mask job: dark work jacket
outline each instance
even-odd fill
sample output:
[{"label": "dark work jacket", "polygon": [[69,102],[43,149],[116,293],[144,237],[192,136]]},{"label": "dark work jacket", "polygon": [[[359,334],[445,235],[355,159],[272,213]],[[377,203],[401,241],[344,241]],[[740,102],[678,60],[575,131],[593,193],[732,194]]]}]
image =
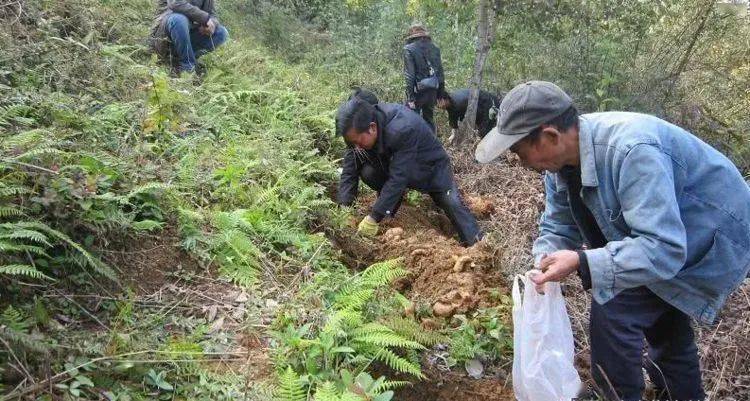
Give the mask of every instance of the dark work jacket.
[{"label": "dark work jacket", "polygon": [[[407,189],[414,189],[423,192],[437,192],[449,189],[452,184],[452,172],[449,158],[441,143],[432,132],[431,127],[417,114],[403,105],[387,103],[379,103],[376,107],[376,116],[378,128],[378,137],[374,148],[368,151],[369,156],[376,156],[379,163],[383,163],[388,175],[388,179],[381,190],[377,200],[372,208],[371,215],[378,221],[386,216],[390,216],[394,207]],[[356,197],[359,178],[354,152],[348,149],[343,162],[338,198],[339,202]]]},{"label": "dark work jacket", "polygon": [[[499,107],[501,99],[494,95],[488,92],[480,90],[476,118],[476,125],[480,136],[483,137],[495,126],[496,119],[490,119],[489,115],[491,107]],[[449,123],[451,128],[457,129],[459,121],[463,121],[468,105],[470,89],[461,89],[450,93],[449,97],[451,101],[451,105],[446,110],[449,116]]]},{"label": "dark work jacket", "polygon": [[360,177],[360,171],[364,163],[368,163],[372,164],[379,170],[387,171],[387,163],[381,159],[375,150],[361,151],[359,156],[352,147],[348,147],[345,152],[342,163],[342,170],[338,187],[337,196],[337,204],[348,206],[352,204],[356,198],[358,192]]},{"label": "dark work jacket", "polygon": [[440,50],[429,38],[419,38],[407,44],[404,48],[404,71],[407,102],[424,103],[430,103],[434,102],[434,91],[430,91],[432,94],[431,99],[427,100],[424,95],[416,92],[417,83],[423,79],[430,77],[430,63],[440,83],[437,93],[437,98],[443,98],[447,96],[445,89],[445,81]]}]

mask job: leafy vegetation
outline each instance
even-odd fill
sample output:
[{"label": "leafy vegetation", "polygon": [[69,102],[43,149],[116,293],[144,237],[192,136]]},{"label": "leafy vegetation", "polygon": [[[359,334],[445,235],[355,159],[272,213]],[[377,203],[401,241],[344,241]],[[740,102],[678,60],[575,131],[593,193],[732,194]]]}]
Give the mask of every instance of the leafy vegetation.
[{"label": "leafy vegetation", "polygon": [[[344,389],[352,381],[352,372],[362,372],[375,361],[379,361],[397,372],[408,374],[418,378],[423,376],[414,351],[424,350],[426,345],[433,345],[442,339],[441,335],[424,332],[417,323],[392,315],[392,310],[403,310],[399,303],[407,302],[401,295],[388,288],[390,282],[406,273],[398,259],[371,265],[361,273],[348,279],[328,295],[319,300],[323,305],[323,314],[314,321],[298,325],[299,318],[283,314],[277,319],[281,329],[273,333],[276,343],[276,366],[282,369],[288,368],[300,375],[299,380],[307,386],[312,395],[329,383],[335,383],[337,388]],[[397,382],[381,381],[372,391],[402,384]],[[322,278],[316,285],[326,287],[331,283]],[[370,385],[359,388],[366,392]],[[287,370],[283,377],[293,374]],[[312,294],[321,292],[313,289]]]},{"label": "leafy vegetation", "polygon": [[[13,0],[0,5],[0,239],[0,392],[17,398],[131,400],[160,399],[225,400],[389,400],[406,382],[392,378],[421,379],[423,350],[447,347],[449,367],[470,359],[498,360],[510,352],[506,303],[453,319],[446,332],[424,330],[416,320],[401,313],[409,301],[388,285],[405,272],[398,259],[375,264],[360,273],[350,271],[323,232],[342,228],[350,216],[347,209],[333,207],[329,193],[343,145],[333,134],[333,110],[352,85],[374,89],[382,99],[402,100],[401,53],[403,29],[413,20],[423,20],[442,49],[450,89],[464,85],[472,68],[475,2],[423,0],[401,2],[368,0],[219,1],[220,15],[233,37],[225,47],[200,59],[208,71],[199,81],[170,77],[143,45],[153,14],[153,1]],[[732,157],[747,174],[750,170],[748,95],[748,23],[712,1],[627,2],[507,2],[485,80],[491,89],[503,91],[522,80],[536,78],[556,81],[572,93],[584,111],[627,109],[655,113],[688,127]],[[183,260],[170,260],[161,279],[148,274],[152,269],[123,271],[122,260],[134,259],[140,242],[173,237],[200,268],[182,269]],[[273,367],[267,383],[249,383],[241,368],[248,351],[239,345],[241,338],[272,335]],[[208,277],[223,292],[236,291],[230,334],[215,313],[226,301],[189,300],[193,284]],[[159,297],[130,288],[138,281],[157,283]],[[420,205],[421,197],[411,192],[408,202]]]},{"label": "leafy vegetation", "polygon": [[[516,84],[531,79],[543,79],[557,83],[571,94],[582,111],[629,110],[657,114],[686,127],[732,157],[745,174],[750,174],[747,129],[750,123],[744,110],[750,105],[747,93],[749,44],[747,19],[736,8],[719,2],[702,0],[645,2],[636,0],[590,1],[563,0],[551,2],[523,1],[502,3],[496,37],[485,70],[485,88],[500,92],[507,91]],[[476,1],[413,0],[400,2],[366,0],[362,1],[257,2],[252,14],[258,19],[252,26],[260,37],[290,61],[307,64],[319,77],[346,77],[343,86],[367,86],[386,99],[400,102],[403,97],[402,77],[398,73],[402,67],[402,37],[408,24],[418,19],[428,27],[434,40],[441,48],[448,90],[467,86],[474,61]]]}]

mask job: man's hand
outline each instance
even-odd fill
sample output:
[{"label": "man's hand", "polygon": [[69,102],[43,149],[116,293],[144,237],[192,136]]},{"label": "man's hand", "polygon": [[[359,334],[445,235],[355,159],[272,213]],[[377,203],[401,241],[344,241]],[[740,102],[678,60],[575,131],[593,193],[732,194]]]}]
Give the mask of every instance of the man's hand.
[{"label": "man's hand", "polygon": [[415,110],[416,108],[415,102],[413,101],[409,102],[407,104],[410,109]]},{"label": "man's hand", "polygon": [[373,237],[377,235],[378,229],[378,223],[372,217],[368,215],[359,223],[357,231],[360,235],[367,237]]},{"label": "man's hand", "polygon": [[580,260],[578,253],[574,251],[565,250],[555,252],[542,258],[539,264],[538,268],[543,273],[531,276],[531,280],[536,284],[538,293],[545,283],[550,281],[559,282],[569,275],[575,272],[579,268]]},{"label": "man's hand", "polygon": [[206,24],[207,25],[199,27],[199,32],[204,35],[208,36],[212,36],[214,34],[216,27],[216,25],[213,19],[209,19]]}]

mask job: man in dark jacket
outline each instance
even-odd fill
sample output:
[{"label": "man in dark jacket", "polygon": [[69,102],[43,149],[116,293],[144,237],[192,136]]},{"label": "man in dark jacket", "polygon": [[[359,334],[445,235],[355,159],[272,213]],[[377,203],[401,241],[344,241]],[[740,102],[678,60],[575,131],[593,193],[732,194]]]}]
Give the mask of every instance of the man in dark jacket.
[{"label": "man in dark jacket", "polygon": [[228,37],[228,32],[219,22],[215,14],[215,0],[159,0],[156,17],[151,32],[151,48],[162,60],[170,63],[177,73],[194,71],[197,57],[214,50],[225,42]]},{"label": "man in dark jacket", "polygon": [[367,236],[377,235],[379,221],[386,217],[392,217],[396,212],[406,189],[413,189],[430,195],[435,202],[447,215],[458,232],[462,244],[469,247],[483,237],[476,220],[462,201],[454,179],[449,157],[429,126],[416,114],[402,105],[386,103],[372,104],[358,97],[353,97],[339,107],[336,121],[337,131],[355,150],[352,155],[344,160],[338,196],[339,203],[346,205],[351,204],[356,196],[360,177],[369,186],[378,192],[378,198],[370,212],[359,225],[358,232]]},{"label": "man in dark jacket", "polygon": [[[479,136],[482,138],[496,125],[496,110],[502,99],[491,93],[480,90],[477,108],[476,121],[476,125]],[[468,106],[470,89],[462,89],[451,92],[445,99],[439,99],[437,103],[439,108],[446,110],[449,116],[449,121],[451,129],[451,137],[452,139],[458,127],[458,123],[463,120]]]},{"label": "man in dark jacket", "polygon": [[427,30],[420,23],[410,26],[406,39],[406,44],[404,48],[404,69],[407,103],[411,109],[419,113],[435,132],[435,128],[433,116],[433,109],[437,99],[446,98],[445,83],[440,51],[438,47],[433,43]]}]

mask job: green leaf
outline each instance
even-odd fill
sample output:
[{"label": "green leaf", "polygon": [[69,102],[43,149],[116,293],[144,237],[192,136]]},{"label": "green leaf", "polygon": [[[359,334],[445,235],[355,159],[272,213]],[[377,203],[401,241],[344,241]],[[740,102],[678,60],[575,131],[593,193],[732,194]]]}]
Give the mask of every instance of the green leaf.
[{"label": "green leaf", "polygon": [[74,380],[82,385],[84,385],[89,387],[93,387],[95,386],[93,382],[88,377],[81,375],[77,376],[76,376]]},{"label": "green leaf", "polygon": [[373,398],[373,401],[390,401],[393,397],[395,392],[391,391],[387,391],[378,395]]},{"label": "green leaf", "polygon": [[132,223],[132,228],[138,231],[152,231],[156,229],[161,229],[165,223],[152,220],[143,220],[136,222]]}]

